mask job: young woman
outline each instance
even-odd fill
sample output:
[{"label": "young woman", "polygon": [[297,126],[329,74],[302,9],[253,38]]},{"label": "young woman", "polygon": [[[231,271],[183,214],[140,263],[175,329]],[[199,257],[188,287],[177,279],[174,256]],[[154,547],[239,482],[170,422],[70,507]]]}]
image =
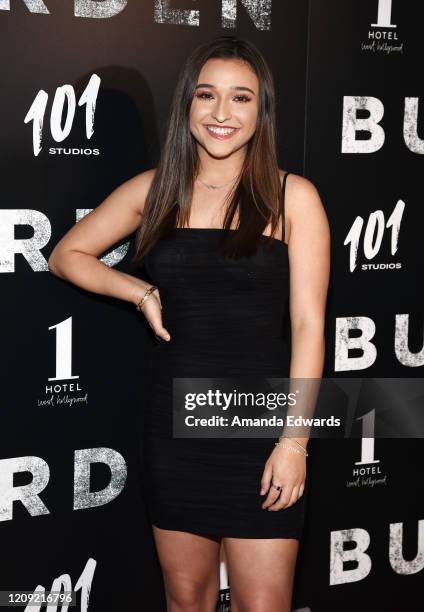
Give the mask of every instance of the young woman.
[{"label": "young woman", "polygon": [[[172,437],[172,382],[175,377],[213,377],[244,376],[321,378],[324,355],[324,319],[329,271],[329,230],[326,216],[316,188],[306,179],[277,168],[273,81],[263,57],[252,44],[232,37],[223,37],[195,49],[182,70],[175,93],[163,152],[158,167],[129,179],[63,237],[52,253],[48,263],[53,273],[88,290],[126,300],[139,307],[160,342],[154,350],[148,380],[148,405],[142,434],[144,491],[165,581],[168,609],[172,612],[213,612],[219,592],[219,553],[223,542],[231,590],[232,611],[289,612],[295,564],[305,514],[306,452],[307,438],[285,438],[277,445],[270,438],[190,439]],[[98,259],[108,248],[138,229],[136,261],[144,263],[149,282],[108,267]],[[291,356],[284,331],[289,321],[291,334]]]}]

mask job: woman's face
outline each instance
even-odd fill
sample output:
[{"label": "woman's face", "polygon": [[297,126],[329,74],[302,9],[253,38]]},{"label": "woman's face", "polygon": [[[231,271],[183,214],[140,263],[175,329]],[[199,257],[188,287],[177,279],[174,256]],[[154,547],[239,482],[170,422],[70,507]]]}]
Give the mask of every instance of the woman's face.
[{"label": "woman's face", "polygon": [[255,131],[258,113],[259,95],[259,83],[256,74],[248,64],[239,59],[214,59],[207,60],[202,68],[199,76],[190,111],[190,130],[197,143],[211,156],[217,158],[224,158],[245,147]]}]

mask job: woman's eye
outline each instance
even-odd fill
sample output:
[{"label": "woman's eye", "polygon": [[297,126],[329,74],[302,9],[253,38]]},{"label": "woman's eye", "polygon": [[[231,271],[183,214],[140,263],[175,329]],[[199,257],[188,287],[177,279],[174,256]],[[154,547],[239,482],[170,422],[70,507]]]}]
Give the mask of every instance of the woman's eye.
[{"label": "woman's eye", "polygon": [[249,97],[244,95],[239,95],[241,96],[236,96],[236,98],[233,98],[238,102],[246,102],[250,101],[250,99]]},{"label": "woman's eye", "polygon": [[200,99],[211,99],[213,97],[212,94],[211,94],[207,92],[196,93],[196,97]]}]

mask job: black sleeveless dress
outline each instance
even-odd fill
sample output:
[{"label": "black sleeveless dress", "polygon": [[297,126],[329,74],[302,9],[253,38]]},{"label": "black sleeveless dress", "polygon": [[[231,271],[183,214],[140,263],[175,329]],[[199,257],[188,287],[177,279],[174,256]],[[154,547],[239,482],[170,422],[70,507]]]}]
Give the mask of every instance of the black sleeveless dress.
[{"label": "black sleeveless dress", "polygon": [[[217,252],[218,241],[222,231],[236,231],[216,228],[175,228],[167,238],[158,240],[145,258],[146,269],[153,282],[160,290],[163,324],[172,337],[170,341],[160,341],[153,351],[147,382],[147,409],[143,417],[142,456],[143,490],[151,523],[161,528],[222,537],[257,538],[300,538],[304,521],[306,491],[300,499],[288,508],[272,512],[260,507],[267,495],[260,496],[260,483],[265,463],[274,447],[274,438],[174,438],[172,432],[172,377],[213,377],[248,376],[289,377],[289,353],[285,333],[288,323],[289,269],[287,245],[283,241],[263,235],[256,255],[235,260],[226,259]],[[286,174],[283,181],[283,194],[285,189]]]}]

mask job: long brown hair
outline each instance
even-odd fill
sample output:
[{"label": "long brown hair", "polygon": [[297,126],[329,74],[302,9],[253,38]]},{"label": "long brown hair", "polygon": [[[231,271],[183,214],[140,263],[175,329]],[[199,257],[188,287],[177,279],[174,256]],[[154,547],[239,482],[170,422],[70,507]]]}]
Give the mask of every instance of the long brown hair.
[{"label": "long brown hair", "polygon": [[198,170],[198,157],[196,143],[189,126],[189,114],[199,74],[204,64],[211,58],[238,59],[247,62],[257,75],[259,83],[259,100],[256,130],[248,143],[246,154],[239,179],[227,196],[227,206],[223,229],[230,229],[235,214],[238,209],[238,220],[237,231],[225,232],[220,247],[221,253],[234,258],[255,253],[264,230],[271,221],[271,237],[275,233],[282,210],[282,199],[277,158],[275,114],[275,95],[272,74],[263,56],[252,43],[232,36],[222,36],[195,49],[186,61],[179,76],[171,108],[164,147],[144,205],[141,224],[136,234],[136,251],[133,261],[139,263],[159,237],[176,227],[188,225],[194,183]]}]

